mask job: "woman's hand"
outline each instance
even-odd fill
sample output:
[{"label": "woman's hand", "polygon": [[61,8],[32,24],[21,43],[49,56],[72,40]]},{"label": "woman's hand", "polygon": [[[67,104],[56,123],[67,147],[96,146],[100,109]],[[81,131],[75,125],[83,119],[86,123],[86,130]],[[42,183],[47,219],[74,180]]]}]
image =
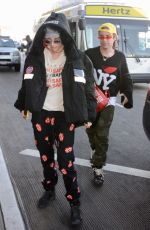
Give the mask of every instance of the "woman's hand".
[{"label": "woman's hand", "polygon": [[22,116],[26,121],[29,117],[29,113],[30,115],[29,111],[22,110],[21,113]]}]

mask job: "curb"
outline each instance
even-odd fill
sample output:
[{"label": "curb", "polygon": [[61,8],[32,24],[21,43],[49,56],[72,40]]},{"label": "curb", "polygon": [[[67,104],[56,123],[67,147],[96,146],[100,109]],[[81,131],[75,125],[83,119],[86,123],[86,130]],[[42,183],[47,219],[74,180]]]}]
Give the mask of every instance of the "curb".
[{"label": "curb", "polygon": [[[15,229],[16,230],[25,230],[25,224],[19,208],[17,200],[15,194],[9,175],[8,171],[3,155],[1,147],[0,148],[0,167],[1,171],[0,182],[0,223],[0,229],[4,229],[11,230]],[[1,226],[2,224],[2,228]]]}]

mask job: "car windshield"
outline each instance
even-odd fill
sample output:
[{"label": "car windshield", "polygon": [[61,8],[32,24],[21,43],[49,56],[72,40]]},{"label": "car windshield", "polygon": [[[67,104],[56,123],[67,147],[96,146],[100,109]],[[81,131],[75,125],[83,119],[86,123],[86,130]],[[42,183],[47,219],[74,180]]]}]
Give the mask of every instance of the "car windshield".
[{"label": "car windshield", "polygon": [[0,47],[15,47],[15,44],[14,44],[13,40],[5,38],[0,38]]}]

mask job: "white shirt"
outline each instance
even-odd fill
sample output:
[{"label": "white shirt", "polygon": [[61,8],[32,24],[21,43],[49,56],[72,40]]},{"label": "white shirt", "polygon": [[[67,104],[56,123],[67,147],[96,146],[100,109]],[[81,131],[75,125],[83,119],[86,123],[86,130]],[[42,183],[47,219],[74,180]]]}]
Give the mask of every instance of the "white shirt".
[{"label": "white shirt", "polygon": [[50,111],[64,111],[63,99],[62,80],[62,75],[61,75],[66,59],[64,52],[62,52],[58,58],[54,60],[51,55],[50,51],[49,50],[45,48],[44,51],[45,60],[46,74],[47,75],[46,80],[46,84],[48,88],[47,94],[45,100],[43,107],[43,109]]}]

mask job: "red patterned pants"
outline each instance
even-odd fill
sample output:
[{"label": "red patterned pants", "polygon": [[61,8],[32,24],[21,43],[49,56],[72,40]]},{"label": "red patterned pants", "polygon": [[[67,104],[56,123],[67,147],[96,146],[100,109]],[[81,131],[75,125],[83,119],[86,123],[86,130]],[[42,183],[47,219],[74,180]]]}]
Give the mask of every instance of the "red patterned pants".
[{"label": "red patterned pants", "polygon": [[[43,171],[44,179],[42,183],[45,190],[50,190],[54,188],[58,180],[58,176],[56,168],[58,167],[63,176],[63,178],[66,190],[66,197],[69,202],[73,202],[75,201],[79,202],[80,192],[77,181],[77,174],[73,164],[74,160],[74,154],[73,150],[74,140],[74,134],[75,128],[74,124],[66,123],[65,116],[63,112],[51,112],[43,110],[41,112],[37,112],[32,114],[32,122],[34,133],[36,146],[40,153],[41,162],[43,167]],[[54,154],[54,145],[57,150],[57,163],[56,165]]]}]

